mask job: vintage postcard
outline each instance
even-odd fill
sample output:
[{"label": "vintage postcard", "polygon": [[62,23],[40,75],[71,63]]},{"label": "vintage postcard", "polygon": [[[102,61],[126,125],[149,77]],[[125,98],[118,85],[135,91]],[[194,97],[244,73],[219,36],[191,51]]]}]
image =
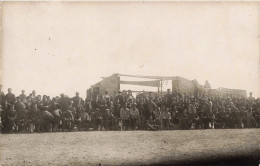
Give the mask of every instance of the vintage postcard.
[{"label": "vintage postcard", "polygon": [[260,157],[260,55],[260,2],[227,2],[127,1],[52,1],[1,1],[0,81],[1,85],[0,108],[0,165],[109,165],[212,165],[216,166],[231,165],[258,166]]}]

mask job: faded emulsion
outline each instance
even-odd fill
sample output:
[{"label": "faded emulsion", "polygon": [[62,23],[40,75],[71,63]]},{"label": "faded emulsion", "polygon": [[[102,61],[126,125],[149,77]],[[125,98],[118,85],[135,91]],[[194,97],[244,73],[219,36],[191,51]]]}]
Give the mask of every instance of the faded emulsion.
[{"label": "faded emulsion", "polygon": [[259,2],[130,2],[12,2],[3,1],[1,5],[0,90],[0,165],[109,165],[164,165],[187,166],[260,166],[260,73],[259,38],[260,24]]}]

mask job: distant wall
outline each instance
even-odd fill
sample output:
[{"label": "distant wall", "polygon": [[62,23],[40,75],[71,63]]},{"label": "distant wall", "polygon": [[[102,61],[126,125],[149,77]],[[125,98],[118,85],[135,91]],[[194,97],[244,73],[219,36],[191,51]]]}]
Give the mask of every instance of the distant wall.
[{"label": "distant wall", "polygon": [[[89,93],[87,95],[88,97],[97,94],[104,94],[107,90],[109,95],[113,95],[115,90],[116,91],[120,90],[120,76],[117,74],[113,74],[112,76],[104,78],[103,80],[92,86],[92,89],[90,88],[87,93]],[[191,81],[185,78],[176,76],[178,77],[173,78],[172,81],[172,91],[178,91],[178,92],[183,94],[183,93],[196,95],[197,94],[206,94],[206,91],[204,87],[194,81]],[[220,88],[218,89],[214,89],[208,90],[208,94],[211,95],[226,95],[241,96],[246,97],[247,95],[245,90],[232,89],[224,88]]]},{"label": "distant wall", "polygon": [[246,90],[232,89],[224,88],[221,88],[217,89],[213,89],[209,92],[213,95],[220,95],[222,96],[227,95],[231,95],[235,97],[247,97],[247,95]]},{"label": "distant wall", "polygon": [[103,78],[103,80],[93,86],[93,88],[98,88],[98,93],[101,94],[105,94],[105,91],[108,91],[109,96],[114,94],[114,91],[118,91],[120,88],[120,86],[119,81],[120,83],[120,78],[117,74],[113,74],[113,75],[109,77]]},{"label": "distant wall", "polygon": [[191,81],[182,77],[176,77],[176,78],[172,80],[172,91],[179,91],[177,92],[184,94],[182,93],[191,94],[195,94],[196,90],[198,90],[202,88],[202,86],[198,84],[197,84],[193,81]]}]

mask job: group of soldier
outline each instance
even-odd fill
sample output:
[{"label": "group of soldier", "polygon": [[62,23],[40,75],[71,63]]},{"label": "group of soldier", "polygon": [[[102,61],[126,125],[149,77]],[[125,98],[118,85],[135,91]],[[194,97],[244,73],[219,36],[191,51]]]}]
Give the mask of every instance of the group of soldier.
[{"label": "group of soldier", "polygon": [[18,96],[13,95],[11,87],[6,95],[2,92],[0,97],[1,133],[24,132],[46,132],[69,131],[108,130],[166,130],[189,129],[200,129],[253,128],[260,126],[260,98],[256,99],[250,95],[250,97],[235,97],[231,95],[222,96],[218,96],[183,94],[167,90],[167,94],[160,96],[155,93],[148,93],[144,92],[139,94],[134,97],[131,90],[114,92],[114,95],[108,95],[108,92],[102,95],[97,94],[84,100],[80,97],[78,91],[74,97],[70,98],[66,95],[62,94],[51,99],[48,95],[37,95],[34,90],[28,97],[24,91]]}]

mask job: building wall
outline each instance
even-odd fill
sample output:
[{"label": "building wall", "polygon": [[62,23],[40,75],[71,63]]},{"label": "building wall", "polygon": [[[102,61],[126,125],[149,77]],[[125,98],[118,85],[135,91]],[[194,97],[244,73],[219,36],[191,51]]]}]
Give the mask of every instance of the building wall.
[{"label": "building wall", "polygon": [[235,97],[247,97],[246,90],[234,89],[222,88],[218,88],[220,89],[213,89],[209,92],[213,95],[219,95],[223,96],[227,95],[231,95]]},{"label": "building wall", "polygon": [[99,94],[105,94],[105,91],[108,91],[109,96],[114,94],[114,91],[118,91],[120,89],[120,85],[119,84],[120,78],[117,74],[113,74],[113,75],[109,77],[103,78],[103,80],[93,86],[94,87],[99,87]]},{"label": "building wall", "polygon": [[[179,93],[194,94],[196,90],[196,85],[194,82],[189,80],[182,77],[176,77],[176,79],[172,80],[172,90],[174,91],[178,91]],[[197,85],[197,88],[200,88],[201,90],[202,86],[201,85]]]}]

